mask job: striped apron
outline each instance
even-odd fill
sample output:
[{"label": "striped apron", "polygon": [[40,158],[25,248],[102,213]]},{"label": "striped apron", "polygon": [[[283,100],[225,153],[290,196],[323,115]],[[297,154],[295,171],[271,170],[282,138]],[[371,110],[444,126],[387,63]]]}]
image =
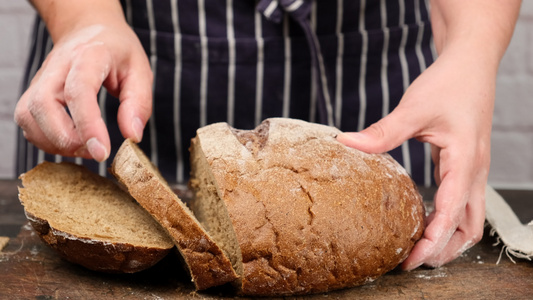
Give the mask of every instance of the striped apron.
[{"label": "striped apron", "polygon": [[[153,114],[146,127],[141,147],[170,182],[185,183],[189,176],[189,157],[188,148],[197,128],[215,122],[225,121],[236,128],[252,129],[267,117],[289,117],[336,126],[344,131],[359,131],[388,114],[398,103],[409,85],[435,58],[427,3],[423,0],[258,0],[227,0],[208,3],[204,0],[121,0],[127,20],[138,36],[148,56],[154,74],[153,93]],[[429,146],[412,139],[389,153],[407,169],[417,184],[431,185],[433,170]],[[42,161],[74,161],[104,175],[110,163],[47,154],[27,142],[19,129],[17,172],[22,173]],[[38,17],[34,26],[33,42],[23,83],[26,87],[51,49],[52,43],[43,22]],[[116,119],[119,101],[102,89],[97,98],[112,141],[111,159],[123,140]]]}]

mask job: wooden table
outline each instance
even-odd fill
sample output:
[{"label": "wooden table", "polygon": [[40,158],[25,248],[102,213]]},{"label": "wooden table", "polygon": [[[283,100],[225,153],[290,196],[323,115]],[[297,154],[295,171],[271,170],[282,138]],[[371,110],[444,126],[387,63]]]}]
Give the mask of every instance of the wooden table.
[{"label": "wooden table", "polygon": [[[115,275],[93,272],[61,260],[52,250],[42,243],[24,217],[23,210],[17,198],[17,181],[0,181],[0,236],[8,236],[12,239],[0,254],[0,299],[211,299],[229,299],[232,295],[222,288],[196,293],[187,274],[181,267],[176,255],[171,255],[152,268],[136,274]],[[294,299],[490,299],[533,299],[533,262],[516,259],[516,264],[512,262],[504,255],[498,265],[496,263],[500,254],[501,246],[492,246],[496,239],[490,236],[487,228],[483,240],[454,261],[442,267],[434,269],[420,268],[410,272],[406,272],[396,269],[364,286],[322,294],[303,297],[294,297]],[[523,223],[533,220],[533,191],[500,191],[515,210]],[[431,199],[433,190],[421,190],[425,199]]]}]

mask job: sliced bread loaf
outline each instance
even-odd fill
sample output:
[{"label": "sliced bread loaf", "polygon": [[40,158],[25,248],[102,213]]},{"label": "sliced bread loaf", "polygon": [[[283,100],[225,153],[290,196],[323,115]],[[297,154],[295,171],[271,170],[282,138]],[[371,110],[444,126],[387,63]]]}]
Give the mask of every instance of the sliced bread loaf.
[{"label": "sliced bread loaf", "polygon": [[191,185],[195,191],[195,199],[192,206],[196,215],[209,232],[228,254],[241,279],[238,283],[241,294],[267,296],[290,295],[322,292],[364,284],[393,269],[407,257],[416,241],[421,237],[424,227],[424,210],[421,197],[407,172],[387,154],[366,154],[340,144],[335,137],[340,131],[331,127],[289,119],[267,119],[253,131],[235,130],[225,123],[212,124],[198,130],[191,146]]},{"label": "sliced bread loaf", "polygon": [[93,270],[116,273],[121,272],[132,273],[151,267],[166,255],[175,246],[161,227],[130,196],[110,180],[93,173],[84,167],[70,163],[56,163],[44,162],[20,177],[23,187],[19,187],[19,198],[24,207],[26,215],[41,238],[67,260]]},{"label": "sliced bread loaf", "polygon": [[120,182],[125,185],[130,193],[143,208],[147,210],[170,235],[184,259],[196,288],[200,290],[230,282],[236,279],[237,275],[233,269],[229,260],[226,255],[203,228],[188,208],[170,188],[155,166],[151,162],[137,145],[128,139],[122,144],[113,161],[111,171]]}]

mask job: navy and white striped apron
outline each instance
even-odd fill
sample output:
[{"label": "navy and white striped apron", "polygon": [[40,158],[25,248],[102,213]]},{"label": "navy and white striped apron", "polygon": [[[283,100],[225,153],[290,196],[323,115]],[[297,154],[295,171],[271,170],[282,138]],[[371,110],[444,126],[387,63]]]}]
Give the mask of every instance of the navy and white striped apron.
[{"label": "navy and white striped apron", "polygon": [[[259,0],[230,0],[207,3],[203,0],[122,0],[125,16],[139,38],[149,58],[154,75],[153,92],[153,114],[145,130],[141,147],[158,167],[169,182],[185,183],[189,173],[188,147],[197,128],[214,122],[225,121],[239,129],[252,129],[265,118],[283,116],[332,125],[344,131],[359,131],[388,114],[398,103],[407,87],[434,60],[428,5],[424,0],[382,0],[378,1],[356,0]],[[417,184],[432,185],[432,166],[429,146],[413,139],[389,153],[408,170]],[[18,173],[24,172],[43,160],[57,161],[66,160],[84,164],[104,175],[111,161],[100,163],[79,158],[67,158],[46,154],[26,141],[20,131],[18,145]],[[24,82],[26,87],[51,49],[52,42],[42,21],[38,17],[34,29],[34,38]],[[117,125],[116,116],[119,102],[102,89],[99,95],[100,108],[108,127],[112,143],[111,159],[123,140]]]}]

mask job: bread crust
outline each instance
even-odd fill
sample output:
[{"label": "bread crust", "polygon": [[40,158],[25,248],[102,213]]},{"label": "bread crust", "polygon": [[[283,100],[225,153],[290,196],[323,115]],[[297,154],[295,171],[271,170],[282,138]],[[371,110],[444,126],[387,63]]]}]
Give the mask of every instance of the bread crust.
[{"label": "bread crust", "polygon": [[112,243],[76,236],[64,231],[55,229],[45,220],[37,217],[26,211],[25,210],[26,217],[41,239],[45,243],[55,250],[64,259],[72,263],[80,265],[90,270],[108,273],[133,273],[141,271],[153,266],[167,255],[171,251],[172,247],[168,248],[163,248],[136,246],[128,243]]},{"label": "bread crust", "polygon": [[202,227],[188,209],[168,186],[166,182],[137,145],[128,139],[124,141],[117,153],[112,164],[111,171],[120,182],[126,186],[129,192],[143,208],[147,210],[168,233],[171,237],[182,255],[197,289],[200,290],[230,282],[238,278],[228,258]]},{"label": "bread crust", "polygon": [[336,141],[337,129],[331,127],[290,119],[276,118],[266,120],[253,131],[239,131],[222,122],[199,129],[193,145],[199,144],[210,166],[215,179],[219,196],[225,203],[237,236],[242,254],[243,266],[241,293],[245,295],[276,296],[316,293],[360,285],[373,280],[394,268],[406,258],[424,230],[424,210],[422,200],[412,180],[402,167],[387,154],[367,154],[345,146]]}]

